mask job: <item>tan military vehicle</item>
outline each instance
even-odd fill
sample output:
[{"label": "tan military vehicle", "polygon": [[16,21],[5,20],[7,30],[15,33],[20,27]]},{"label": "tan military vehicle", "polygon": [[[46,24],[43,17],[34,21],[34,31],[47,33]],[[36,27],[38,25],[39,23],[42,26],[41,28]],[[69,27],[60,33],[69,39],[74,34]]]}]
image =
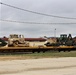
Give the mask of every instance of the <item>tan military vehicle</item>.
[{"label": "tan military vehicle", "polygon": [[13,34],[11,34],[8,39],[8,46],[19,47],[29,47],[29,42],[25,41],[25,39],[23,35]]}]

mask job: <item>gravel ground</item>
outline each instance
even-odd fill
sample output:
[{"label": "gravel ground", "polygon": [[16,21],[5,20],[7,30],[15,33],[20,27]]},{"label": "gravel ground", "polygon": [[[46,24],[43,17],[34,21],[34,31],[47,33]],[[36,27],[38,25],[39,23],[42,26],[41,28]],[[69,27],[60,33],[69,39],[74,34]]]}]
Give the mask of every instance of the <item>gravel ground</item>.
[{"label": "gravel ground", "polygon": [[19,60],[8,60],[2,61],[1,59],[0,64],[0,75],[76,75],[76,57],[68,57],[64,58],[49,58],[37,59],[33,59]]}]

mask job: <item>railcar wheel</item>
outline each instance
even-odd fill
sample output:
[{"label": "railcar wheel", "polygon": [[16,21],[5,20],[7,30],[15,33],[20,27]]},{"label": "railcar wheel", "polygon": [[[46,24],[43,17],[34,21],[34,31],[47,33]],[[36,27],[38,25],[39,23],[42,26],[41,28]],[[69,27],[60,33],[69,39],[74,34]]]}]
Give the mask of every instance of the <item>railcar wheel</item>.
[{"label": "railcar wheel", "polygon": [[40,53],[40,51],[37,52]]},{"label": "railcar wheel", "polygon": [[61,50],[58,50],[58,52],[61,52]]},{"label": "railcar wheel", "polygon": [[43,53],[45,53],[45,50],[43,50]]},{"label": "railcar wheel", "polygon": [[32,52],[33,53],[35,53],[34,49]]},{"label": "railcar wheel", "polygon": [[65,50],[64,51],[65,53]]},{"label": "railcar wheel", "polygon": [[67,51],[70,52],[70,50]]}]

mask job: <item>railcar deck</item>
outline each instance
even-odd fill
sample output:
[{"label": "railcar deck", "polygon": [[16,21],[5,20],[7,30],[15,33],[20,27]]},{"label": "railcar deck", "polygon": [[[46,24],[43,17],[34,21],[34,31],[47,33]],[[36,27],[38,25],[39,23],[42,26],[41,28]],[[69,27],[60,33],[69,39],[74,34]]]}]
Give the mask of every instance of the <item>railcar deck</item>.
[{"label": "railcar deck", "polygon": [[60,47],[54,46],[50,46],[52,47],[0,47],[0,52],[34,52],[32,53],[37,52],[43,51],[44,52],[52,50],[59,51],[69,51],[76,50],[76,47],[72,46],[58,46]]}]

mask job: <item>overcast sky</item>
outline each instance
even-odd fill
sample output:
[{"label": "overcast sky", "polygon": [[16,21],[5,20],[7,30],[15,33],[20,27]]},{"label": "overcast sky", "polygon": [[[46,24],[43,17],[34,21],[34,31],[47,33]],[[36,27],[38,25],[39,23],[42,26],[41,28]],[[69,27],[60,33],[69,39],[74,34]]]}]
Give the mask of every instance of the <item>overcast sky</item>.
[{"label": "overcast sky", "polygon": [[[56,36],[60,36],[58,35],[65,33],[63,34],[67,34],[71,33],[74,36],[76,36],[76,25],[72,24],[68,25],[70,24],[63,24],[65,25],[61,24],[57,25],[58,24],[54,25],[56,24],[27,24],[19,23],[5,22],[1,22],[0,20],[0,37],[7,36],[8,38],[9,34],[22,34],[26,37],[41,37],[45,36],[52,37],[54,36],[55,28],[56,30]],[[0,2],[1,2],[11,5],[21,8],[33,11],[47,14],[51,15],[55,15],[59,16],[68,17],[76,18],[76,0],[0,0]],[[40,15],[24,11],[9,7],[4,5],[0,5],[0,19],[9,20],[21,21],[28,22],[32,22],[47,23],[76,23],[76,19],[65,19],[52,17]]]}]

